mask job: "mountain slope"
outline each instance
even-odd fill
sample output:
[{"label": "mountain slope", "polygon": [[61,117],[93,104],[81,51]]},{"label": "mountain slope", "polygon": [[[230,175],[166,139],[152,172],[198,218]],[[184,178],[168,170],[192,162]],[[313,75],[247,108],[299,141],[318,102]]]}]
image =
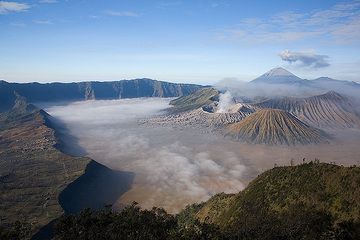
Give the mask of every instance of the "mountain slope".
[{"label": "mountain slope", "polygon": [[163,125],[175,127],[191,127],[195,128],[202,127],[204,130],[209,131],[215,130],[223,127],[228,124],[237,122],[243,119],[255,111],[255,108],[248,104],[237,103],[233,103],[226,112],[218,112],[219,106],[219,91],[213,88],[203,88],[191,94],[175,99],[169,103],[173,106],[169,109],[167,114],[149,119],[145,120],[144,123],[158,125]]},{"label": "mountain slope", "polygon": [[287,144],[287,145],[316,143],[325,142],[326,140],[325,134],[320,131],[305,124],[289,113],[281,110],[273,109],[262,109],[250,115],[243,120],[237,123],[231,124],[225,130],[227,136],[230,136],[236,139],[252,143],[265,144]]},{"label": "mountain slope", "polygon": [[327,128],[342,127],[342,128],[349,127],[356,127],[360,126],[360,119],[350,101],[345,97],[333,91],[324,94],[306,98],[293,98],[287,97],[283,98],[271,99],[254,105],[261,108],[266,108],[281,109],[291,113],[303,121],[315,127]]},{"label": "mountain slope", "polygon": [[309,162],[310,163],[292,167],[277,167],[263,173],[250,183],[246,189],[236,194],[218,194],[199,206],[195,206],[194,211],[189,215],[204,222],[213,223],[226,230],[237,232],[241,239],[359,239],[360,235],[360,183],[360,167],[344,167],[335,165]]},{"label": "mountain slope", "polygon": [[66,212],[78,212],[86,208],[100,209],[109,204],[113,204],[123,193],[129,189],[133,178],[133,173],[112,170],[86,157],[76,157],[68,155],[58,149],[64,139],[60,139],[51,116],[44,111],[27,102],[25,98],[15,93],[15,101],[11,110],[0,114],[0,236],[2,240],[2,230],[10,228],[19,220],[27,229],[25,239],[29,239],[29,235],[33,234],[42,228],[39,234],[33,239],[50,239],[52,222]]},{"label": "mountain slope", "polygon": [[63,154],[54,147],[57,143],[54,130],[49,127],[49,115],[45,112],[26,102],[24,98],[20,96],[16,96],[16,103],[11,111],[0,114],[0,210],[1,224],[8,224],[19,220],[31,223],[31,231],[34,231],[61,215],[63,210],[58,202],[58,196],[63,189],[71,182],[81,175],[85,170],[86,165],[90,162],[90,158],[74,157]]},{"label": "mountain slope", "polygon": [[183,96],[173,100],[169,103],[174,107],[169,111],[174,112],[182,112],[190,110],[193,110],[205,106],[203,105],[208,105],[214,102],[214,101],[218,101],[219,95],[219,91],[213,88],[205,88],[198,90],[195,92],[186,96]]},{"label": "mountain slope", "polygon": [[125,98],[148,97],[177,97],[190,94],[201,88],[203,86],[192,84],[182,84],[172,83],[147,79],[137,79],[133,80],[127,80],[107,82],[90,82],[68,83],[48,83],[44,84],[36,83],[9,83],[4,81],[0,81],[0,112],[8,110],[15,99],[14,92],[16,92],[27,99],[31,103],[37,102],[68,101],[94,99],[114,99]]}]

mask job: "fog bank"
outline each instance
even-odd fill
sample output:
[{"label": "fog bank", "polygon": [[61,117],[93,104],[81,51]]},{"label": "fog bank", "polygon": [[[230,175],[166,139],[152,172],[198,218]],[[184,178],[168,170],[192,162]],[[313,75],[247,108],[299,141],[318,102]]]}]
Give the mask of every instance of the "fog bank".
[{"label": "fog bank", "polygon": [[[335,137],[329,144],[289,146],[272,146],[257,144],[248,144],[236,142],[220,136],[191,129],[174,129],[163,127],[157,127],[139,124],[138,120],[158,114],[168,107],[169,99],[162,99],[150,98],[148,99],[131,99],[99,101],[88,101],[49,106],[45,108],[53,117],[65,123],[67,129],[62,129],[69,147],[76,148],[71,152],[79,152],[88,156],[114,170],[133,172],[135,176],[130,190],[120,197],[115,207],[134,201],[139,202],[142,207],[150,208],[154,206],[164,207],[171,212],[176,212],[188,204],[203,201],[215,194],[221,192],[231,193],[240,191],[253,179],[260,173],[271,168],[275,165],[288,165],[292,162],[297,163],[302,163],[304,158],[308,161],[317,158],[324,162],[334,162],[345,165],[360,164],[360,149],[358,145],[360,137],[360,130],[356,129],[341,130],[329,133]],[[113,188],[117,184],[109,184],[108,188]]]},{"label": "fog bank", "polygon": [[[70,103],[66,105],[48,106],[45,110],[56,119],[63,121],[68,131],[65,135],[72,135],[77,141],[78,147],[84,149],[89,157],[113,169],[134,172],[135,178],[131,190],[121,197],[117,203],[128,203],[136,200],[144,207],[160,206],[166,208],[169,212],[174,212],[182,208],[187,204],[202,201],[219,192],[237,192],[243,189],[254,172],[239,153],[227,148],[223,138],[201,134],[193,130],[178,130],[143,126],[138,124],[138,120],[147,117],[160,114],[162,110],[168,107],[169,99],[147,98],[149,99],[131,99],[100,101],[87,101]],[[74,143],[71,148],[77,147]]]}]

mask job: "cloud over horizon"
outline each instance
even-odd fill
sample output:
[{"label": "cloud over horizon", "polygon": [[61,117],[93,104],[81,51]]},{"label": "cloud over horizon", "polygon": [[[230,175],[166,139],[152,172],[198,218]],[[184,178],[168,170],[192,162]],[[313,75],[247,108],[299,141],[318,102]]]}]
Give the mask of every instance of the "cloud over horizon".
[{"label": "cloud over horizon", "polygon": [[319,55],[312,52],[293,52],[289,50],[285,50],[278,54],[282,60],[287,62],[291,64],[297,62],[301,64],[299,66],[305,67],[318,68],[322,68],[330,66],[330,65],[327,60],[330,57],[326,55]]}]

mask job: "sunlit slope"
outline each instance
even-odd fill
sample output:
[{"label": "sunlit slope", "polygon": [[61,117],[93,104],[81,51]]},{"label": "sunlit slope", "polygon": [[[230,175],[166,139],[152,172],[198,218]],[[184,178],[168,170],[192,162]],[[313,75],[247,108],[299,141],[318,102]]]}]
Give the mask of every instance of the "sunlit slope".
[{"label": "sunlit slope", "polygon": [[[358,239],[355,231],[359,230],[360,210],[360,167],[346,167],[328,164],[316,163],[311,162],[297,166],[277,167],[263,173],[250,183],[246,189],[236,194],[218,194],[206,202],[193,208],[188,208],[183,214],[187,214],[189,219],[193,217],[205,222],[216,224],[222,228],[237,232],[242,236],[249,236],[249,239],[269,239],[275,236],[287,236],[283,239]],[[352,236],[349,238],[337,238],[340,236]],[[338,235],[334,238],[330,235]]]},{"label": "sunlit slope", "polygon": [[238,140],[252,143],[265,144],[286,144],[290,145],[299,144],[307,144],[325,142],[326,140],[325,134],[319,130],[309,126],[298,119],[291,114],[282,110],[274,109],[262,109],[250,115],[240,122],[229,125],[226,130],[226,135],[230,136]]},{"label": "sunlit slope", "polygon": [[58,201],[58,197],[60,193],[66,186],[84,173],[86,166],[90,161],[90,159],[81,157],[72,157],[61,152],[54,147],[58,142],[55,135],[55,131],[49,125],[49,115],[45,112],[26,102],[24,98],[18,95],[14,106],[11,111],[0,114],[0,209],[1,223],[6,224],[11,223],[19,220],[31,223],[32,232],[56,218],[62,215],[63,211]]},{"label": "sunlit slope", "polygon": [[178,98],[171,101],[170,104],[174,106],[173,107],[170,111],[176,112],[180,112],[184,111],[193,110],[208,104],[210,104],[215,101],[218,101],[219,91],[213,88],[208,87],[210,88],[207,88],[201,89],[189,95]]}]

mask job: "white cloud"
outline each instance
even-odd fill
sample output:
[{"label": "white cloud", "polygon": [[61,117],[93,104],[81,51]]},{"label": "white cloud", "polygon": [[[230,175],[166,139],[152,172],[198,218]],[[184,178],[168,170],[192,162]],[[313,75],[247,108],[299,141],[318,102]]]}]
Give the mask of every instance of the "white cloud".
[{"label": "white cloud", "polygon": [[112,16],[129,17],[136,17],[141,16],[138,13],[130,11],[115,11],[109,10],[104,12],[106,13],[104,14]]},{"label": "white cloud", "polygon": [[327,60],[329,57],[326,55],[320,55],[316,54],[313,52],[292,52],[288,50],[283,50],[279,55],[283,61],[289,62],[290,63],[294,63],[299,62],[301,67],[302,66],[303,66],[315,68],[321,68],[326,67],[330,65]]},{"label": "white cloud", "polygon": [[243,19],[235,26],[229,27],[218,32],[218,38],[221,40],[240,41],[250,43],[288,42],[320,37],[324,37],[329,40],[334,40],[339,43],[351,43],[360,41],[360,1],[353,1],[345,3],[337,4],[328,9],[322,10],[316,10],[310,13],[284,12],[273,15],[270,19],[260,18],[251,18]]},{"label": "white cloud", "polygon": [[0,14],[6,14],[19,12],[23,12],[29,9],[30,7],[31,6],[25,3],[12,2],[4,1],[0,1]]}]

